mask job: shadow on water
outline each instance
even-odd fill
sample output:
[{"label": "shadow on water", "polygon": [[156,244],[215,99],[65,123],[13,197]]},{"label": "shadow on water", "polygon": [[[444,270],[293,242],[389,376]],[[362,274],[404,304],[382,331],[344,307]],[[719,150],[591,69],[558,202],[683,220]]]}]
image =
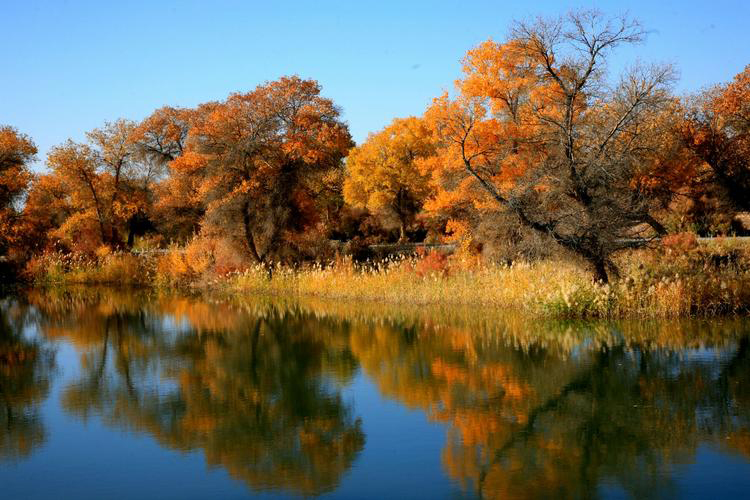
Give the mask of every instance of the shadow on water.
[{"label": "shadow on water", "polygon": [[[0,311],[0,387],[4,412],[0,448],[3,456],[23,457],[45,440],[36,404],[47,395],[51,362],[45,344],[64,341],[80,355],[80,378],[60,388],[63,410],[81,420],[98,418],[111,427],[148,435],[170,450],[201,450],[210,465],[219,465],[254,491],[275,491],[311,495],[334,491],[367,447],[362,423],[378,415],[357,414],[357,393],[351,402],[341,395],[359,373],[374,383],[381,396],[420,411],[446,428],[441,458],[443,472],[469,497],[599,497],[603,484],[615,484],[636,497],[670,496],[678,493],[676,466],[693,462],[701,445],[748,463],[750,456],[750,322],[742,320],[582,323],[536,321],[499,311],[388,308],[383,306],[251,299],[194,298],[144,292],[85,288],[31,292],[3,302]],[[20,330],[32,324],[36,336],[25,339]]]}]

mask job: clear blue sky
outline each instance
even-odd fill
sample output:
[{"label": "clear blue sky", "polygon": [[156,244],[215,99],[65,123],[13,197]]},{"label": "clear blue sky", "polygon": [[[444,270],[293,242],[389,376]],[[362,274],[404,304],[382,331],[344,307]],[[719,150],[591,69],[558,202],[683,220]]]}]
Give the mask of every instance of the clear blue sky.
[{"label": "clear blue sky", "polygon": [[460,73],[459,61],[467,50],[489,37],[502,40],[512,19],[563,13],[572,8],[594,6],[608,13],[629,12],[653,32],[645,44],[619,53],[612,68],[633,60],[674,62],[681,74],[678,92],[691,92],[711,84],[728,80],[750,63],[750,0],[595,2],[527,1],[373,2],[343,1],[273,2],[179,1],[109,2],[0,0],[3,33],[0,48],[0,124],[10,124],[35,138],[42,162],[49,147],[70,138],[84,140],[84,132],[120,117],[139,120],[161,105],[187,106],[225,98],[230,92],[250,90],[259,84],[289,73],[319,80],[325,94],[342,107],[356,142],[388,123],[393,117],[420,114],[433,97],[451,86]]}]

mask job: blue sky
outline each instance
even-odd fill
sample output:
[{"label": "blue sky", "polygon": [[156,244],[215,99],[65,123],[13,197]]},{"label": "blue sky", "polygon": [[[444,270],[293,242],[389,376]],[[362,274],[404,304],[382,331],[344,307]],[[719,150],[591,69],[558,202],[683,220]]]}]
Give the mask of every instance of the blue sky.
[{"label": "blue sky", "polygon": [[4,38],[0,47],[0,124],[10,124],[33,137],[40,149],[40,167],[49,148],[69,138],[84,140],[84,132],[120,117],[139,120],[161,105],[187,106],[225,98],[230,92],[250,90],[259,84],[290,73],[319,80],[324,94],[341,106],[356,142],[399,116],[420,114],[433,97],[449,87],[460,74],[460,59],[467,50],[488,38],[503,39],[512,20],[537,15],[558,15],[572,8],[595,6],[607,13],[630,12],[652,32],[645,44],[618,52],[610,65],[614,70],[636,59],[674,63],[681,74],[677,92],[691,92],[711,84],[729,80],[750,62],[750,0],[594,2],[526,1],[367,2],[343,1],[275,2],[179,1],[145,2],[0,0]]}]

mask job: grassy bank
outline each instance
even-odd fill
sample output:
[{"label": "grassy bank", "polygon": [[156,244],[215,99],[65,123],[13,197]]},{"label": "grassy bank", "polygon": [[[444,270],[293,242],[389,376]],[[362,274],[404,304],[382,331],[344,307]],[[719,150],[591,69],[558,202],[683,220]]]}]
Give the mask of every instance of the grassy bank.
[{"label": "grassy bank", "polygon": [[656,248],[634,251],[619,258],[620,278],[607,285],[592,282],[590,273],[579,263],[564,259],[510,265],[485,265],[473,258],[448,257],[433,253],[420,258],[387,260],[377,264],[355,264],[345,258],[328,266],[314,265],[292,268],[276,266],[271,273],[263,266],[253,266],[219,272],[210,255],[193,255],[178,249],[161,255],[139,256],[126,253],[108,253],[87,258],[54,254],[38,257],[29,265],[28,274],[36,283],[44,285],[97,284],[139,285],[162,288],[218,289],[231,294],[265,294],[316,297],[324,299],[420,305],[468,305],[486,308],[507,308],[539,316],[578,318],[672,317],[746,315],[750,313],[750,251],[739,243],[716,241],[701,245],[689,238],[676,238]]}]

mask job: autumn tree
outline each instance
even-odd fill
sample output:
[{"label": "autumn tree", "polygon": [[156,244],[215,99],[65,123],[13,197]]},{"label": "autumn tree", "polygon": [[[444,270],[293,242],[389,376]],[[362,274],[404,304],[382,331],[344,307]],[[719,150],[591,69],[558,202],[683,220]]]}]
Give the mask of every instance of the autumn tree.
[{"label": "autumn tree", "polygon": [[184,153],[171,163],[172,170],[194,178],[201,203],[205,206],[206,212],[201,231],[241,240],[254,260],[263,264],[279,257],[290,234],[300,231],[314,222],[318,212],[316,196],[325,177],[341,169],[342,160],[352,143],[347,127],[340,119],[338,109],[331,100],[321,97],[318,82],[294,77],[285,77],[243,94],[233,94],[225,101],[216,105],[201,122],[190,128]]},{"label": "autumn tree", "polygon": [[20,208],[19,203],[26,192],[32,179],[32,175],[29,169],[29,163],[34,160],[37,150],[36,146],[30,138],[9,126],[0,126],[0,257],[5,257],[11,248],[19,243],[20,236],[19,227]]},{"label": "autumn tree", "polygon": [[426,115],[442,145],[436,158],[425,164],[442,188],[437,197],[486,207],[489,202],[512,213],[525,227],[547,236],[585,259],[592,266],[596,280],[606,281],[618,272],[611,256],[622,249],[645,244],[637,228],[649,227],[658,234],[665,230],[653,216],[653,212],[664,205],[668,192],[652,189],[650,168],[659,162],[664,140],[671,125],[671,95],[672,69],[665,66],[635,66],[613,84],[606,79],[606,59],[616,47],[641,41],[645,33],[638,23],[627,18],[608,19],[596,11],[581,11],[559,18],[516,23],[506,44],[486,43],[468,54],[464,64],[464,79],[458,82],[459,95],[453,99],[446,95],[436,100]]},{"label": "autumn tree", "polygon": [[68,194],[68,188],[61,177],[52,173],[45,173],[36,176],[32,183],[23,208],[23,226],[30,243],[29,250],[34,253],[44,251],[48,246],[51,240],[55,240],[53,233],[58,228],[70,217],[74,215],[75,209],[70,202]]},{"label": "autumn tree", "polygon": [[735,210],[750,211],[750,65],[737,75],[731,83],[717,86],[707,90],[690,103],[685,123],[682,128],[682,136],[686,145],[698,159],[710,168],[712,181],[723,189]]},{"label": "autumn tree", "polygon": [[196,179],[180,170],[169,168],[170,163],[182,155],[184,151],[190,127],[211,109],[211,103],[202,105],[195,109],[177,108],[166,106],[156,110],[135,128],[133,136],[138,154],[156,180],[153,186],[153,204],[148,217],[157,227],[162,236],[183,241],[198,231],[200,222],[205,212],[205,208],[201,203]]},{"label": "autumn tree", "polygon": [[460,137],[461,120],[465,118],[474,121],[469,147],[486,148],[481,153],[486,161],[494,163],[497,172],[494,181],[505,189],[510,189],[529,168],[528,163],[539,150],[539,141],[534,139],[538,131],[533,120],[528,96],[539,87],[533,68],[515,41],[504,43],[487,40],[467,53],[462,62],[465,78],[457,83],[458,99],[451,100],[447,93],[436,99],[424,117],[431,123],[442,143],[440,154],[420,160],[420,167],[431,174],[436,185],[440,187],[437,194],[426,203],[426,210],[447,220],[446,228],[454,241],[464,243],[490,257],[512,260],[517,257],[530,258],[538,257],[536,248],[549,248],[549,242],[519,227],[516,216],[489,196],[481,183],[467,173],[464,162],[458,160],[462,155],[459,143],[451,144],[445,141],[446,133]]},{"label": "autumn tree", "polygon": [[429,129],[420,118],[411,117],[403,119],[396,119],[381,131],[370,135],[364,144],[351,150],[346,162],[346,179],[344,183],[344,199],[351,205],[365,207],[372,213],[383,214],[387,217],[393,217],[397,220],[400,234],[400,241],[406,241],[406,229],[420,210],[425,200],[431,193],[430,179],[417,168],[417,160],[434,155],[434,143]]},{"label": "autumn tree", "polygon": [[[87,143],[78,143],[71,140],[50,150],[47,163],[51,170],[50,176],[43,179],[37,189],[44,191],[33,195],[42,198],[55,198],[70,215],[57,227],[53,228],[52,236],[73,246],[89,248],[103,244],[111,247],[132,246],[138,224],[142,222],[148,206],[152,201],[151,187],[158,178],[158,172],[151,162],[145,161],[134,137],[136,126],[133,122],[121,119],[87,133]],[[63,197],[55,196],[51,189],[64,192]]]}]

